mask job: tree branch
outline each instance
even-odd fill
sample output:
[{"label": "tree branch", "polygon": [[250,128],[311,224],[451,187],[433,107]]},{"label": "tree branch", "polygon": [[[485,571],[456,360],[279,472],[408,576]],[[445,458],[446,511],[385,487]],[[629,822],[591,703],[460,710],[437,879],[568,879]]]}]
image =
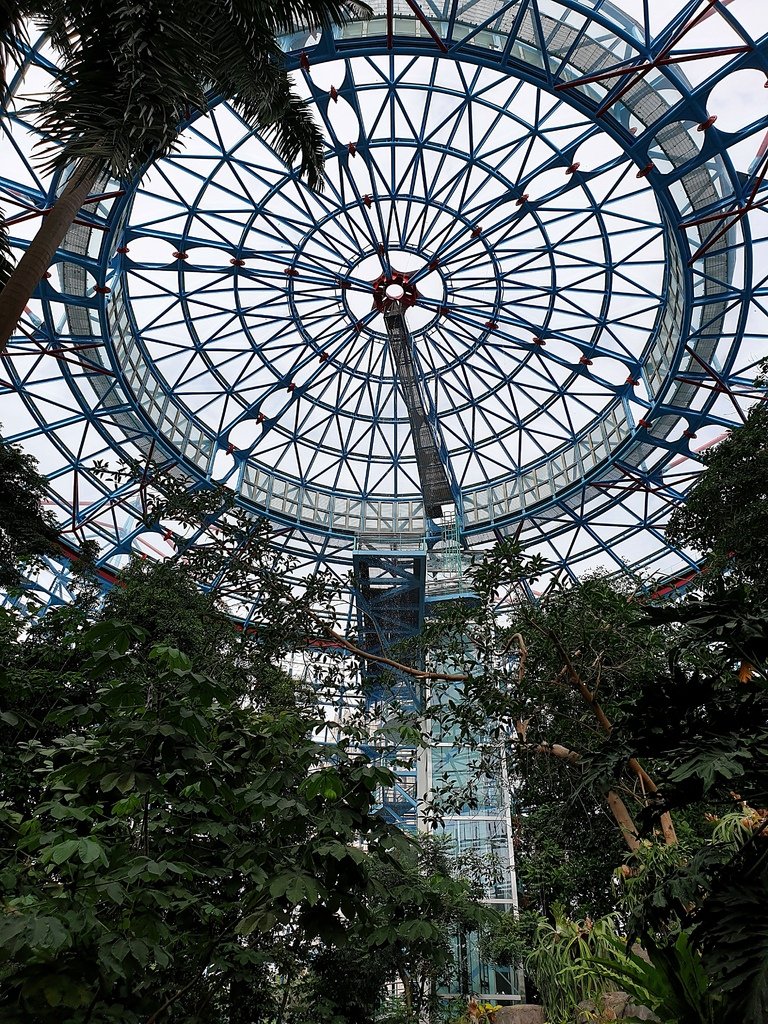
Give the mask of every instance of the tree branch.
[{"label": "tree branch", "polygon": [[209,965],[210,957],[219,939],[213,938],[204,952],[200,966],[189,982],[166,999],[162,1005],[146,1020],[145,1024],[156,1024],[161,1015],[174,1003],[189,991],[200,981],[202,976]]},{"label": "tree branch", "polygon": [[147,1019],[146,1024],[155,1024],[159,1018],[169,1007],[197,984],[200,980],[201,975],[207,965],[207,962],[201,969],[200,974],[196,974],[190,981],[169,998]]},{"label": "tree branch", "polygon": [[307,611],[308,616],[321,627],[325,634],[341,647],[363,660],[384,665],[395,670],[419,679],[428,679],[455,682],[466,682],[470,677],[466,674],[458,674],[440,673],[417,669],[381,655],[376,655],[366,651],[351,642],[333,629],[318,616],[311,611]]},{"label": "tree branch", "polygon": [[[637,828],[626,805],[615,790],[608,790],[606,794],[606,802],[631,852],[635,852],[640,846]],[[535,752],[549,755],[573,764],[579,763],[582,757],[579,753],[560,744],[532,743],[525,742],[525,730],[527,723],[519,720],[515,722],[515,730],[518,735],[518,743],[522,746]]]},{"label": "tree branch", "polygon": [[[569,677],[585,701],[592,709],[604,733],[610,737],[613,726],[590,689],[577,671],[570,657],[557,636],[552,630],[531,620],[530,625],[554,644],[563,661]],[[627,765],[651,794],[658,793],[658,787],[636,759],[632,757],[627,760]],[[677,845],[677,839],[670,813],[665,811],[660,817],[660,824],[666,845]]]},{"label": "tree branch", "polygon": [[528,650],[523,637],[521,633],[518,632],[512,635],[502,651],[502,654],[507,654],[513,642],[516,641],[520,652],[520,658],[518,664],[518,672],[517,670],[518,683],[521,683],[524,677],[527,658],[528,654]]}]

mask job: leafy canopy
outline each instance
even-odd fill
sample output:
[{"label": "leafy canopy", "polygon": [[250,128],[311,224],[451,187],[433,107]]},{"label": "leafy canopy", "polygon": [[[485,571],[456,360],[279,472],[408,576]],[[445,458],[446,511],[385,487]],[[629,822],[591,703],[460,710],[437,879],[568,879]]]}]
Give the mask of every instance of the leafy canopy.
[{"label": "leafy canopy", "polygon": [[285,66],[278,35],[302,28],[320,28],[370,14],[366,4],[329,0],[297,0],[268,4],[246,0],[219,2],[152,0],[106,3],[101,0],[42,0],[32,10],[62,55],[63,64],[53,92],[36,103],[42,129],[56,142],[49,150],[52,165],[62,168],[74,160],[86,159],[120,180],[132,176],[149,160],[157,159],[175,149],[180,128],[193,110],[206,111],[211,96],[229,99],[249,129],[268,133],[278,157],[290,165],[300,157],[300,171],[313,189],[321,186],[324,153],[321,136],[307,104],[297,95]]}]

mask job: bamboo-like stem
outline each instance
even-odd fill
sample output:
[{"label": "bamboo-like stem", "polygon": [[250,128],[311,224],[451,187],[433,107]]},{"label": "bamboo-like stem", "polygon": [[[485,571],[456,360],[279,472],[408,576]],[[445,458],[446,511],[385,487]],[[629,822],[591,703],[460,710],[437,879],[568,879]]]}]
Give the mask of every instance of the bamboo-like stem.
[{"label": "bamboo-like stem", "polygon": [[[606,802],[631,852],[635,852],[639,847],[638,831],[633,819],[626,805],[619,795],[613,790],[609,790],[606,794]],[[559,744],[536,743],[530,744],[525,742],[525,733],[526,723],[518,719],[515,723],[515,729],[520,744],[538,753],[546,754],[573,764],[579,763],[581,756],[578,752]]]},{"label": "bamboo-like stem", "polygon": [[609,790],[606,795],[607,802],[613,816],[620,828],[623,836],[631,852],[635,852],[640,846],[636,827],[630,814],[626,806],[621,798],[615,791]]}]

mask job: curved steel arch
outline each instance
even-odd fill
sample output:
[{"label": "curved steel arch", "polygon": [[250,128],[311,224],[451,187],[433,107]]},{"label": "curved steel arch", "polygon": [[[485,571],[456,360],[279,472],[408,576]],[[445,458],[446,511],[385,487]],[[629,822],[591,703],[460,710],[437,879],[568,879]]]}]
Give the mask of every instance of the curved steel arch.
[{"label": "curved steel arch", "polygon": [[[372,282],[393,270],[408,273],[420,296],[408,316],[421,390],[461,518],[463,544],[480,548],[511,532],[544,555],[554,575],[596,566],[673,576],[696,566],[693,557],[667,548],[663,522],[697,473],[697,449],[740,421],[763,349],[767,268],[765,217],[768,122],[758,101],[727,111],[731,132],[709,97],[750,72],[768,77],[768,43],[749,34],[746,1],[670,3],[666,24],[648,23],[650,6],[565,0],[418,4],[413,0],[375,5],[375,18],[318,38],[299,32],[285,43],[298,85],[316,109],[327,143],[328,185],[315,196],[223,102],[191,115],[182,132],[183,149],[126,183],[103,182],[69,233],[5,357],[2,418],[7,439],[25,443],[51,475],[53,501],[72,540],[97,539],[105,572],[119,567],[132,549],[162,557],[174,540],[165,526],[142,523],[140,484],[111,486],[93,465],[122,459],[174,467],[199,486],[223,479],[246,508],[270,518],[299,575],[320,564],[347,571],[356,533],[421,535],[427,531],[411,429],[381,315],[373,306]],[[36,174],[29,152],[36,136],[18,106],[1,125],[17,156],[15,172],[0,180],[0,196],[21,249],[61,184]],[[40,42],[13,84],[14,95],[42,86],[55,69]],[[35,585],[66,598],[66,568]],[[232,595],[238,613],[250,615],[247,595]]]}]

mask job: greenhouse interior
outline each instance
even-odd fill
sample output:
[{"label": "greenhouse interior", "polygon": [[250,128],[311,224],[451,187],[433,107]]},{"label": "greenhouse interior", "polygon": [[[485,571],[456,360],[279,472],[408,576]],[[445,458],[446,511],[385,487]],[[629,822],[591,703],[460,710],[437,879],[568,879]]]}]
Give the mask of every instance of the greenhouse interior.
[{"label": "greenhouse interior", "polygon": [[18,1024],[768,1024],[768,90],[768,6],[764,0],[190,0],[9,0],[0,6],[0,850],[0,1021]]}]

